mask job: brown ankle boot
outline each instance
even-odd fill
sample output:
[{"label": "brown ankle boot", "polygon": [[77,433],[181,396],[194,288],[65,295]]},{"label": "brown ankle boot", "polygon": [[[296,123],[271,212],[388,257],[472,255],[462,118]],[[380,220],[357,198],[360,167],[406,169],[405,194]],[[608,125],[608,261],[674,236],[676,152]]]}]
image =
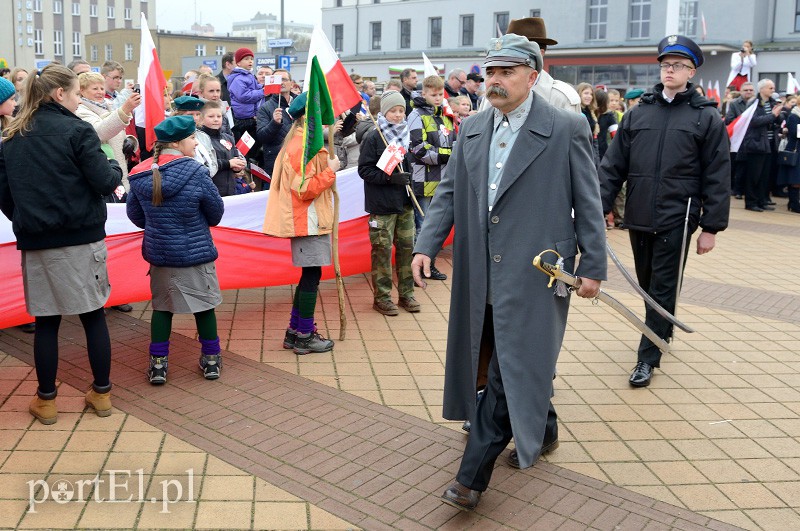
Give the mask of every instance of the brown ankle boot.
[{"label": "brown ankle boot", "polygon": [[37,394],[31,402],[29,408],[29,412],[44,425],[51,425],[56,423],[58,414],[55,402],[55,398],[48,400],[40,398]]},{"label": "brown ankle boot", "polygon": [[90,388],[86,395],[85,399],[86,405],[92,407],[99,417],[106,417],[111,415],[112,411],[112,407],[110,397],[110,391],[105,393],[99,393],[94,390],[94,388]]}]

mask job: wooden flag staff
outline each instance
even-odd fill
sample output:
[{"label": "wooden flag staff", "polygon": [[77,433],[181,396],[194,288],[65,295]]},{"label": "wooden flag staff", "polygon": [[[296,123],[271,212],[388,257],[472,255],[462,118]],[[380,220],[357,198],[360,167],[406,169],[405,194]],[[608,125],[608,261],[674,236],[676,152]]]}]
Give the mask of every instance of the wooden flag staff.
[{"label": "wooden flag staff", "polygon": [[[339,232],[339,222],[340,200],[335,179],[332,188],[334,203],[334,218],[332,236],[332,250],[337,290],[340,315],[340,327],[339,340],[344,341],[346,337],[346,327],[347,323],[345,309],[344,286],[340,268],[338,240]],[[329,159],[333,160],[336,156],[334,142],[335,128],[332,124],[328,126],[328,143]]]}]

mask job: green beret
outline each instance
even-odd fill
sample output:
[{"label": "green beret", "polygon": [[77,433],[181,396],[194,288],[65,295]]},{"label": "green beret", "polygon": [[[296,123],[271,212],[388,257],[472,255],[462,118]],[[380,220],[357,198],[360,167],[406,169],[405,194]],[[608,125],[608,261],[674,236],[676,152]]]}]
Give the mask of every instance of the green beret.
[{"label": "green beret", "polygon": [[305,110],[307,99],[307,92],[303,92],[298,96],[293,99],[290,105],[287,110],[288,113],[293,120],[297,120],[297,119],[305,114]]},{"label": "green beret", "polygon": [[174,103],[177,109],[183,111],[197,111],[201,110],[204,104],[200,99],[192,96],[182,96],[175,99]]},{"label": "green beret", "polygon": [[628,100],[631,99],[635,99],[641,97],[645,90],[641,89],[635,88],[627,91],[624,96],[624,99]]},{"label": "green beret", "polygon": [[195,132],[196,128],[193,116],[183,115],[166,118],[166,119],[154,127],[157,140],[161,142],[177,142],[190,136]]}]

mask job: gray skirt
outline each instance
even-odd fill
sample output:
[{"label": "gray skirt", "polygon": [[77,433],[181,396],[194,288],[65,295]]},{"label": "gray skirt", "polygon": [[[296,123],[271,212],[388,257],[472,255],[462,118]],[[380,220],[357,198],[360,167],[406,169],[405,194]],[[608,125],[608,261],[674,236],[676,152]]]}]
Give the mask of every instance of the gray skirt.
[{"label": "gray skirt", "polygon": [[331,264],[331,237],[329,233],[325,235],[320,235],[291,238],[292,262],[295,267],[303,267],[326,266]]},{"label": "gray skirt", "polygon": [[151,266],[149,271],[153,310],[169,312],[175,314],[191,314],[215,308],[222,302],[222,298],[214,262],[187,267],[167,267]]},{"label": "gray skirt", "polygon": [[27,312],[33,316],[73,315],[91,312],[104,306],[110,296],[110,287],[106,263],[108,254],[105,241],[101,240],[93,243],[42,250],[22,251],[21,258],[24,294]]}]

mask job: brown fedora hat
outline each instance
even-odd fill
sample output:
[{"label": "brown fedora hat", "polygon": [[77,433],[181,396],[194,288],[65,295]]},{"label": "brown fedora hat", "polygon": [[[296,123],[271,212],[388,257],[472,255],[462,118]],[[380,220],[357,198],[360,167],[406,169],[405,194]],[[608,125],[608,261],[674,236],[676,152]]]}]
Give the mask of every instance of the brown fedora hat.
[{"label": "brown fedora hat", "polygon": [[547,37],[546,27],[543,18],[539,17],[526,18],[511,20],[508,26],[507,33],[512,33],[523,36],[541,45],[554,45],[558,44],[556,41]]}]

